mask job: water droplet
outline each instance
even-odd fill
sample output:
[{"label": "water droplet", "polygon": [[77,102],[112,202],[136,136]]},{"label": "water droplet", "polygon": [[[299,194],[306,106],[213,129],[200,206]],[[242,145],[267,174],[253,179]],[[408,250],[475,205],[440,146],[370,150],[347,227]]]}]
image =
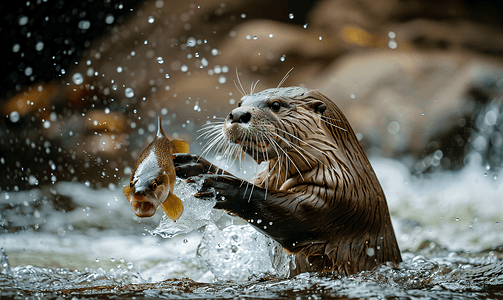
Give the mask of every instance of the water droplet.
[{"label": "water droplet", "polygon": [[78,28],[84,30],[85,30],[89,29],[91,25],[90,21],[86,20],[83,20],[78,23]]},{"label": "water droplet", "polygon": [[72,80],[75,84],[79,85],[83,83],[84,79],[82,74],[80,73],[76,73],[72,76]]},{"label": "water droplet", "polygon": [[164,61],[162,57],[157,57],[157,61],[159,64],[163,64],[164,62]]},{"label": "water droplet", "polygon": [[46,129],[50,128],[51,124],[49,120],[45,120],[43,123],[43,127]]},{"label": "water droplet", "polygon": [[355,99],[355,94],[351,94],[350,97],[351,99]]},{"label": "water droplet", "polygon": [[149,16],[148,21],[148,23],[152,24],[153,22],[154,24],[155,19],[153,18],[155,17]]},{"label": "water droplet", "polygon": [[219,52],[218,49],[215,48],[211,50],[211,54],[214,56],[218,55]]},{"label": "water droplet", "polygon": [[99,258],[98,260],[96,257],[95,262],[99,262]]},{"label": "water droplet", "polygon": [[226,77],[222,75],[222,76],[219,77],[218,81],[221,85],[222,84],[226,83]]},{"label": "water droplet", "polygon": [[281,62],[285,61],[286,57],[286,55],[282,55],[282,58],[281,56],[280,61],[283,61]]},{"label": "water droplet", "polygon": [[129,87],[125,89],[125,96],[128,98],[132,98],[134,95],[134,90],[131,88]]},{"label": "water droplet", "polygon": [[44,46],[44,43],[41,41],[37,42],[37,43],[35,47],[36,50],[39,51],[43,50]]},{"label": "water droplet", "polygon": [[18,44],[14,44],[12,48],[12,50],[15,54],[16,53],[20,50],[20,45]]},{"label": "water droplet", "polygon": [[127,267],[130,271],[134,266],[133,262],[129,262],[127,263]]},{"label": "water droplet", "polygon": [[188,66],[186,65],[182,65],[181,68],[182,73],[183,72],[187,72],[188,70]]},{"label": "water droplet", "polygon": [[269,34],[269,38],[272,38],[273,36],[273,34]]},{"label": "water droplet", "polygon": [[388,47],[391,49],[395,49],[397,48],[397,44],[396,41],[392,40],[390,42],[389,40]]},{"label": "water droplet", "polygon": [[19,17],[18,24],[21,26],[23,26],[27,24],[29,20],[27,16],[22,15]]},{"label": "water droplet", "polygon": [[294,19],[294,14],[292,13],[289,14],[289,19]]},{"label": "water droplet", "polygon": [[388,132],[393,135],[398,133],[400,129],[400,124],[397,122],[396,121],[392,121],[388,126]]},{"label": "water droplet", "polygon": [[14,111],[10,113],[9,117],[10,121],[14,123],[18,122],[20,118],[20,114],[16,111]]},{"label": "water droplet", "polygon": [[303,25],[303,28],[307,28],[308,24],[309,23],[307,23]]},{"label": "water droplet", "polygon": [[396,38],[396,34],[392,31],[391,30],[388,34],[388,37],[391,39],[395,39]]},{"label": "water droplet", "polygon": [[111,24],[113,23],[115,18],[114,17],[112,14],[108,14],[105,18],[105,22],[110,25]]},{"label": "water droplet", "polygon": [[242,13],[244,14],[241,14],[241,18],[244,18],[242,19],[246,18],[246,14]]},{"label": "water droplet", "polygon": [[375,252],[374,248],[370,247],[371,248],[368,248],[366,252],[367,252],[367,255],[371,257],[374,256]]},{"label": "water droplet", "polygon": [[111,262],[115,262],[115,258],[112,257],[111,260]]},{"label": "water droplet", "polygon": [[186,240],[185,238],[183,241],[184,244],[187,244],[188,242],[187,238]]},{"label": "water droplet", "polygon": [[196,40],[194,37],[189,37],[187,40],[187,47],[192,47],[196,46],[197,41]]}]

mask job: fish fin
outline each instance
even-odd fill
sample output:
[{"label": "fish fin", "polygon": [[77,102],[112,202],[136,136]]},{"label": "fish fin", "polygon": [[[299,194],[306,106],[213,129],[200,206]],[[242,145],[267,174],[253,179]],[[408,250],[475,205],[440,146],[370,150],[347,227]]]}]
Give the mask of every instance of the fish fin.
[{"label": "fish fin", "polygon": [[160,205],[162,209],[165,213],[171,220],[176,221],[179,219],[182,214],[184,209],[183,205],[181,201],[177,196],[172,193],[170,193],[167,197],[165,201]]},{"label": "fish fin", "polygon": [[132,191],[132,190],[129,184],[125,185],[127,186],[124,186],[123,190],[123,194],[125,194],[126,196],[130,196],[129,195]]},{"label": "fish fin", "polygon": [[170,142],[173,149],[173,153],[189,153],[189,149],[190,147],[188,143],[184,141],[180,140],[174,140]]},{"label": "fish fin", "polygon": [[162,128],[161,120],[161,116],[158,116],[158,129],[157,136],[158,138],[162,138],[166,136],[165,135]]}]

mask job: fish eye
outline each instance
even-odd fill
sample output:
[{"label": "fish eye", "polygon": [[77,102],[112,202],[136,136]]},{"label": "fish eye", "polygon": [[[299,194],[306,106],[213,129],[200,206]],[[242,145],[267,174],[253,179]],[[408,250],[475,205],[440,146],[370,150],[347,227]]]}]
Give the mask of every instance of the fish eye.
[{"label": "fish eye", "polygon": [[153,190],[155,190],[157,188],[157,184],[155,181],[151,184],[150,188]]},{"label": "fish eye", "polygon": [[280,110],[281,106],[280,102],[278,101],[273,102],[270,106],[270,107],[274,112],[278,112]]}]

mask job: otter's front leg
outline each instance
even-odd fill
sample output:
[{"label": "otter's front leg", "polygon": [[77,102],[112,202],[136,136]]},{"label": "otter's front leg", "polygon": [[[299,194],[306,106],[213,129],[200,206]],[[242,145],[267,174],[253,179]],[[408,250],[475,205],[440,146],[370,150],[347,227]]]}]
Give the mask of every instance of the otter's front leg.
[{"label": "otter's front leg", "polygon": [[181,153],[173,154],[173,161],[175,168],[176,176],[181,178],[186,179],[190,177],[196,176],[204,174],[218,174],[216,173],[225,174],[230,174],[220,169],[205,159],[199,156],[190,154]]},{"label": "otter's front leg", "polygon": [[244,219],[260,231],[271,237],[291,251],[298,242],[299,238],[304,238],[306,234],[303,229],[310,226],[300,226],[303,222],[303,214],[299,212],[295,213],[299,205],[299,201],[302,201],[302,196],[290,192],[265,190],[250,183],[237,178],[231,175],[204,175],[204,180],[202,188],[195,196],[202,198],[212,196],[214,191],[217,201],[215,208],[219,209],[223,209]]}]

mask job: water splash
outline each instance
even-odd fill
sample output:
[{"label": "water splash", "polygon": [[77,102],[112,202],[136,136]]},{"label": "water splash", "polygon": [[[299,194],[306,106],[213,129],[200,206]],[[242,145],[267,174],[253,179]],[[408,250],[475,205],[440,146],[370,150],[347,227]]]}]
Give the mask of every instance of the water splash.
[{"label": "water splash", "polygon": [[180,219],[174,222],[165,215],[163,215],[161,222],[154,230],[148,230],[152,234],[160,235],[165,238],[170,238],[183,233],[188,233],[203,226],[216,221],[222,217],[225,213],[225,211],[213,209],[216,203],[216,199],[199,199],[192,196],[201,188],[203,178],[194,177],[194,182],[188,183],[184,180],[177,178],[175,186],[174,194],[178,196],[182,201],[184,207],[184,211]]},{"label": "water splash", "polygon": [[253,276],[264,277],[266,273],[269,276],[276,276],[283,279],[289,275],[291,262],[293,256],[287,254],[280,244],[268,237],[260,233],[250,225],[232,225],[222,230],[213,224],[207,225],[201,242],[197,250],[197,254],[201,261],[208,267],[218,280],[225,281],[243,282],[248,280]]}]

